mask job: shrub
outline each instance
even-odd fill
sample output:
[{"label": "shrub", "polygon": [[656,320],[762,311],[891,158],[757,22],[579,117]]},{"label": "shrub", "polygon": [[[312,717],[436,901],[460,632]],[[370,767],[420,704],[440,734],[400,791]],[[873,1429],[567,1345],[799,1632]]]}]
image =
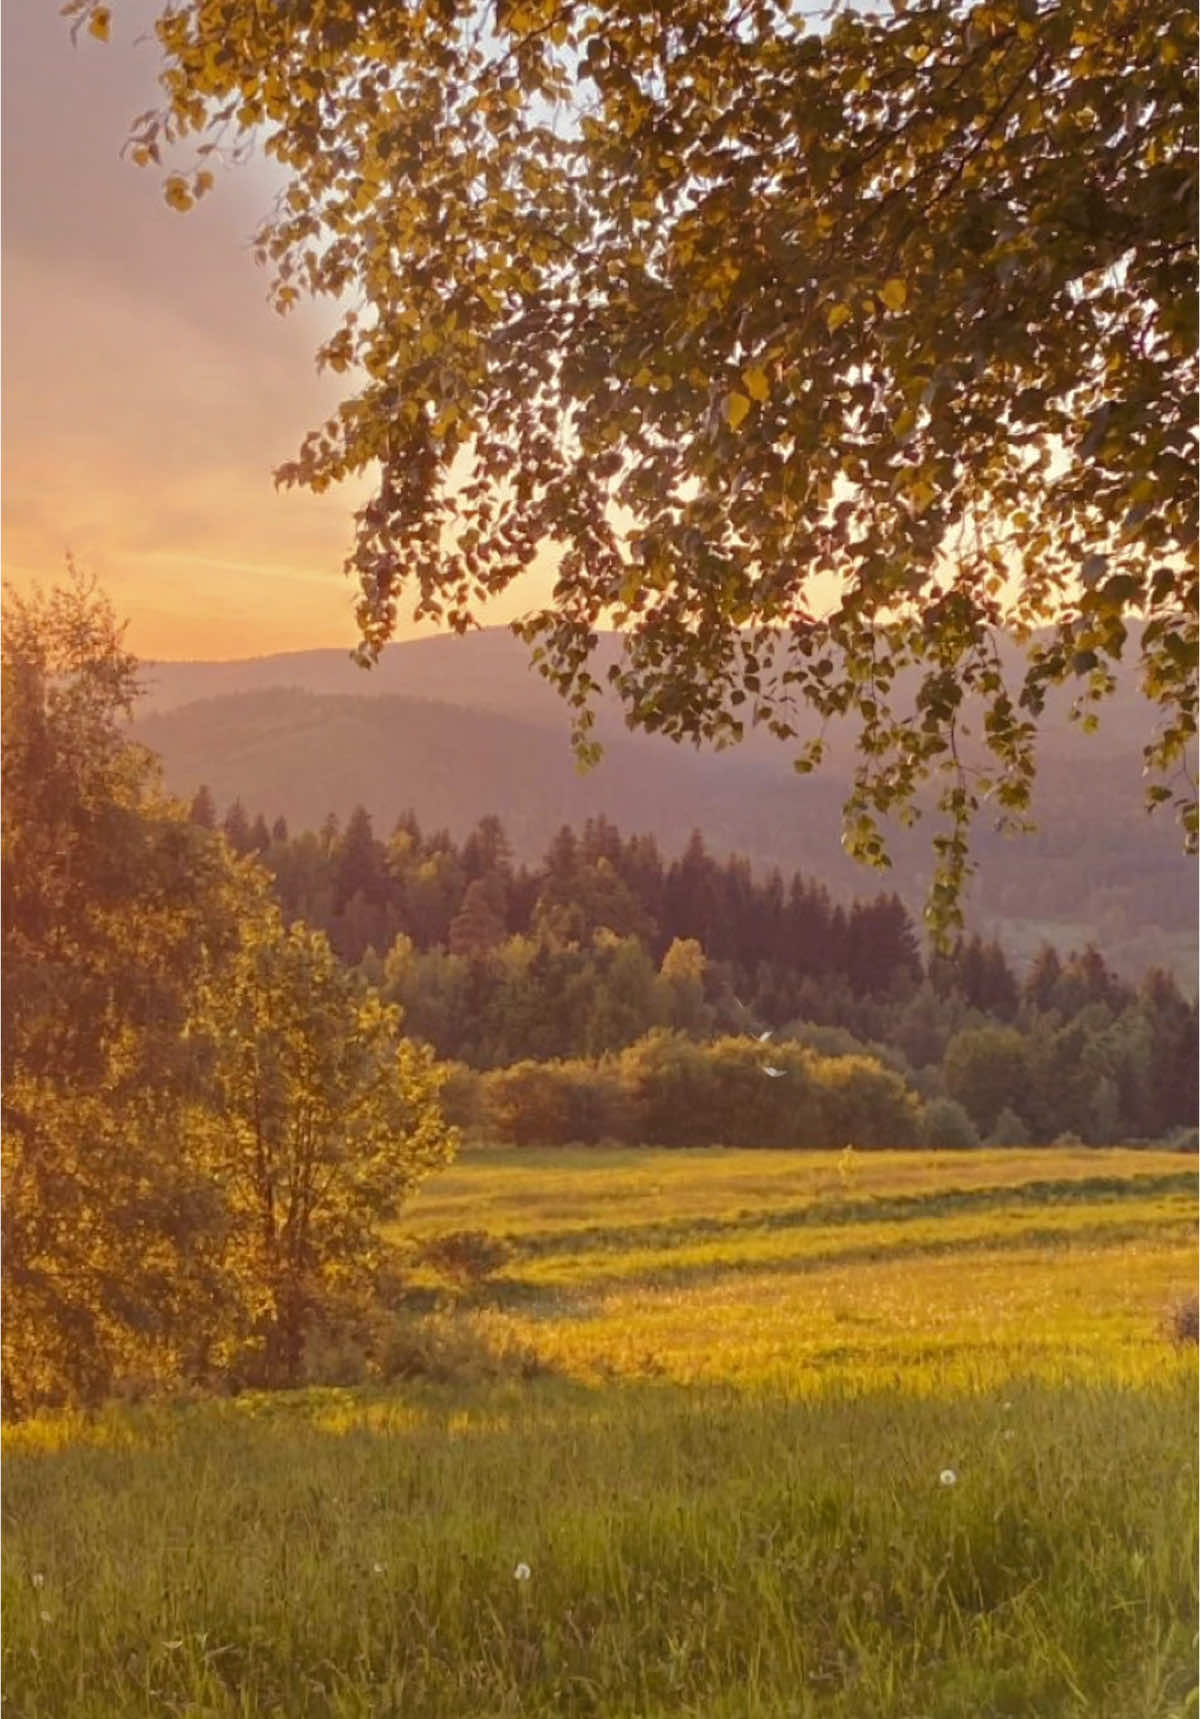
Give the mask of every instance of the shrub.
[{"label": "shrub", "polygon": [[819,1137],[815,1144],[835,1147],[849,1143],[869,1149],[912,1146],[919,1144],[920,1114],[918,1102],[899,1074],[864,1055],[819,1060],[813,1070],[820,1111]]},{"label": "shrub", "polygon": [[713,1069],[704,1048],[678,1033],[657,1028],[621,1053],[618,1063],[621,1081],[631,1106],[634,1135],[641,1142],[669,1147],[714,1144],[722,1138],[715,1126],[716,1086]]},{"label": "shrub", "polygon": [[928,1148],[956,1150],[977,1148],[980,1143],[980,1137],[973,1121],[962,1105],[952,1099],[941,1097],[931,1100],[925,1107],[921,1121],[921,1142]]},{"label": "shrub", "polygon": [[630,1140],[637,1137],[636,1106],[626,1092],[614,1063],[575,1060],[540,1063],[526,1060],[509,1068],[491,1071],[481,1079],[480,1118],[489,1136],[518,1145],[555,1145],[575,1141],[590,1145],[605,1139]]},{"label": "shrub", "polygon": [[558,1064],[526,1060],[506,1069],[493,1070],[482,1078],[482,1119],[489,1135],[519,1146],[562,1144],[569,1137],[570,1103],[568,1088]]},{"label": "shrub", "polygon": [[447,1123],[463,1131],[476,1129],[481,1119],[482,1093],[480,1075],[464,1063],[452,1062],[441,1065],[445,1077],[440,1096],[441,1109]]},{"label": "shrub", "polygon": [[579,1059],[560,1063],[559,1070],[565,1093],[567,1113],[566,1140],[586,1144],[596,1144],[605,1140],[634,1141],[637,1136],[634,1104],[623,1086],[617,1064],[609,1058],[597,1064]]},{"label": "shrub", "polygon": [[463,1287],[479,1284],[501,1267],[511,1256],[511,1249],[508,1243],[484,1230],[465,1229],[445,1232],[423,1243],[417,1251],[416,1258],[419,1263],[429,1266],[451,1281]]},{"label": "shrub", "polygon": [[[703,1053],[712,1081],[707,1122],[712,1138],[732,1147],[817,1147],[826,1143],[821,1091],[814,1074],[822,1062],[806,1049],[787,1042],[774,1042],[764,1045],[747,1038],[727,1038],[705,1047]],[[783,1070],[778,1076],[766,1073],[767,1068]]]},{"label": "shrub", "polygon": [[400,1313],[393,1315],[382,1330],[372,1371],[383,1382],[411,1379],[464,1383],[510,1378],[529,1379],[552,1370],[532,1346],[482,1316],[442,1311],[422,1316]]},{"label": "shrub", "polygon": [[1030,1144],[1030,1128],[1015,1111],[1006,1105],[1000,1112],[991,1131],[987,1137],[986,1144],[991,1147],[1015,1147]]}]

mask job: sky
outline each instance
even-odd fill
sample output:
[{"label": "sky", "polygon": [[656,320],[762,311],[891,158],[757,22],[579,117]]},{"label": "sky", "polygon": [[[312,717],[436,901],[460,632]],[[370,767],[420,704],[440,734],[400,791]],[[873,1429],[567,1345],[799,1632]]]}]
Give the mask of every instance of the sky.
[{"label": "sky", "polygon": [[[315,497],[301,490],[275,492],[271,473],[340,399],[347,378],[317,376],[313,356],[325,325],[315,308],[281,319],[266,305],[267,274],[252,261],[250,239],[274,192],[268,163],[218,171],[216,189],[186,216],[167,208],[156,169],[138,169],[120,155],[131,118],[158,103],[156,44],[144,36],[159,8],[145,0],[117,0],[108,45],[81,33],[76,46],[54,0],[6,0],[2,10],[3,464],[3,574],[18,589],[59,578],[68,552],[97,578],[129,625],[127,644],[144,658],[231,658],[354,642],[353,585],[340,571],[366,481]],[[489,610],[487,620],[505,621],[546,593],[528,588]]]}]

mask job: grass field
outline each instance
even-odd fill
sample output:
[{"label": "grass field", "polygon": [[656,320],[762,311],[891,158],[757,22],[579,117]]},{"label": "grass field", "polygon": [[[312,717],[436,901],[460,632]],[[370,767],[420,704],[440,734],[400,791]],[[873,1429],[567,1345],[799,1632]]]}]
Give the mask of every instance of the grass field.
[{"label": "grass field", "polygon": [[429,1183],[398,1229],[403,1241],[470,1227],[506,1239],[510,1256],[491,1280],[453,1299],[428,1274],[400,1336],[426,1377],[277,1396],[120,1409],[10,1429],[5,1452],[3,1712],[25,1719],[171,1714],[192,1719],[436,1719],[595,1715],[608,1719],[989,1719],[989,1715],[1177,1719],[1196,1713],[1196,1362],[1163,1336],[1164,1310],[1195,1283],[1195,1164],[1174,1154],[1083,1150],[967,1153],[537,1152],[476,1154]]}]

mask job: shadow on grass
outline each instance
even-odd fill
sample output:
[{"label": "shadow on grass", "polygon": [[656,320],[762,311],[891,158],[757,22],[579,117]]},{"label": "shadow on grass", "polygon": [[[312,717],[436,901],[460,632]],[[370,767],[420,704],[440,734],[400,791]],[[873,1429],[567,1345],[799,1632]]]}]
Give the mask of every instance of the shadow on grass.
[{"label": "shadow on grass", "polygon": [[1197,1191],[1194,1171],[1129,1177],[1099,1176],[1076,1180],[1041,1180],[1016,1185],[967,1190],[954,1189],[923,1194],[828,1201],[821,1199],[782,1209],[741,1212],[732,1217],[704,1217],[523,1233],[507,1236],[515,1259],[645,1248],[669,1249],[691,1240],[768,1231],[860,1223],[901,1222],[1014,1205],[1045,1206],[1114,1202]]},{"label": "shadow on grass", "polygon": [[[904,1259],[1045,1249],[1068,1251],[1085,1247],[1117,1248],[1147,1238],[1163,1241],[1165,1226],[1161,1217],[1137,1222],[1056,1228],[1043,1225],[976,1237],[927,1238],[836,1248],[769,1258],[731,1258],[649,1266],[636,1271],[606,1270],[602,1261],[597,1261],[595,1273],[583,1285],[559,1286],[510,1276],[482,1287],[471,1296],[470,1305],[531,1313],[537,1310],[543,1317],[585,1318],[599,1310],[595,1298],[611,1290],[680,1289],[746,1275],[771,1276],[807,1275],[834,1267],[885,1264]],[[1180,1236],[1191,1237],[1194,1227],[1190,1220],[1179,1220]]]}]

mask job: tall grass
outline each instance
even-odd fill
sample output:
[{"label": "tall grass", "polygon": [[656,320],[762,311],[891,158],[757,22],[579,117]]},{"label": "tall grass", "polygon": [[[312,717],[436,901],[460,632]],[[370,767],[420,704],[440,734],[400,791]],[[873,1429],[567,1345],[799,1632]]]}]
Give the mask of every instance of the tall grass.
[{"label": "tall grass", "polygon": [[[1163,1337],[1160,1308],[1171,1287],[1185,1288],[1194,1258],[1174,1187],[1129,1186],[1123,1230],[1111,1188],[1060,1201],[1047,1187],[1072,1177],[1039,1153],[1040,1193],[979,1208],[937,1199],[906,1218],[846,1217],[839,1234],[884,1247],[877,1257],[825,1247],[837,1223],[769,1223],[795,1201],[795,1187],[748,1195],[741,1168],[708,1201],[725,1248],[752,1234],[791,1242],[794,1257],[696,1259],[712,1237],[688,1228],[668,1195],[640,1196],[640,1221],[680,1225],[646,1250],[610,1212],[598,1242],[590,1172],[554,1191],[562,1216],[513,1208],[514,1273],[437,1315],[465,1375],[457,1380],[129,1409],[12,1429],[4,1456],[3,1708],[18,1719],[459,1719],[999,1719],[1181,1719],[1196,1712],[1196,1353]],[[495,1220],[481,1192],[510,1171],[460,1165],[456,1206],[435,1186],[439,1225]],[[519,1339],[552,1371],[532,1379],[467,1377],[471,1349]],[[895,1230],[942,1223],[941,1252],[894,1251]],[[536,1266],[575,1261],[571,1284],[530,1281]],[[1033,1211],[1043,1237],[1002,1245]],[[639,1168],[669,1182],[671,1154],[653,1154]],[[592,1241],[573,1256],[568,1233],[591,1218]],[[891,1176],[911,1189],[914,1164],[900,1163]],[[991,1209],[995,1246],[976,1227]],[[520,1235],[544,1239],[521,1258]]]}]

